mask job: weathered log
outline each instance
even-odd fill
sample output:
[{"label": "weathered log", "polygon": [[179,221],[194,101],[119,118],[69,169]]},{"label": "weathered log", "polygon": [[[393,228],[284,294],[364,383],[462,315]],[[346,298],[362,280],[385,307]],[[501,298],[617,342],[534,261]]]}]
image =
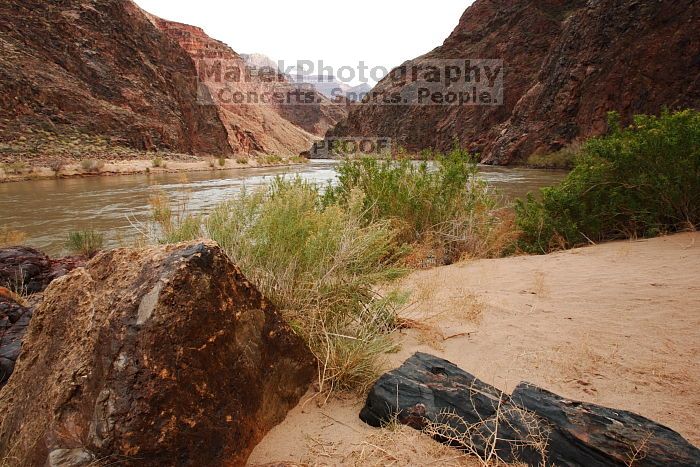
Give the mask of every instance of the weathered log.
[{"label": "weathered log", "polygon": [[[400,423],[408,425],[416,429],[426,429],[437,438],[446,443],[467,448],[485,456],[491,451],[506,462],[517,460],[538,464],[542,458],[535,434],[531,428],[537,425],[531,420],[532,416],[510,406],[508,395],[476,378],[448,361],[423,353],[416,353],[400,367],[382,376],[370,391],[367,401],[360,415],[360,419],[373,426],[380,426],[396,417]],[[498,426],[498,437],[492,436]]]},{"label": "weathered log", "polygon": [[511,397],[513,403],[536,414],[547,421],[550,429],[548,452],[548,461],[555,465],[618,465],[653,466],[700,466],[700,451],[676,432],[649,419],[628,411],[613,409],[589,403],[570,400],[528,383],[521,383],[514,391]]},{"label": "weathered log", "polygon": [[521,461],[530,465],[583,466],[618,466],[631,464],[642,466],[700,466],[700,451],[679,434],[644,417],[629,412],[610,409],[592,404],[567,400],[533,385],[522,383],[510,397],[445,360],[423,353],[416,353],[400,367],[382,376],[370,392],[359,418],[374,427],[396,418],[400,423],[424,430],[439,440],[487,457],[497,457],[506,462]]}]

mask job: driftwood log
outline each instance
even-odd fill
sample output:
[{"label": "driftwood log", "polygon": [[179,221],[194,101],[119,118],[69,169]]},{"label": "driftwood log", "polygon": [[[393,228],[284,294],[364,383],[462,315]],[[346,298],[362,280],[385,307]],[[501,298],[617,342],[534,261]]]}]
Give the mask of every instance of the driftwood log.
[{"label": "driftwood log", "polygon": [[566,399],[528,383],[521,383],[510,396],[476,378],[448,361],[423,353],[416,353],[400,367],[382,376],[371,390],[359,417],[371,426],[379,426],[395,418],[401,423],[427,432],[440,441],[472,452],[482,457],[509,462],[519,461],[532,465],[577,466],[700,466],[700,451],[676,432],[634,413]]}]

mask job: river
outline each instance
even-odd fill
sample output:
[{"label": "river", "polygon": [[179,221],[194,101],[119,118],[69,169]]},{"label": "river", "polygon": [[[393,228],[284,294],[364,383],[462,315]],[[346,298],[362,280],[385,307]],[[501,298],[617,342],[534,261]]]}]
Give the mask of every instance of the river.
[{"label": "river", "polygon": [[[40,180],[0,184],[0,228],[20,231],[27,235],[26,244],[37,247],[53,255],[65,254],[65,242],[69,232],[84,229],[93,229],[104,232],[109,247],[131,244],[139,235],[139,231],[150,212],[149,197],[160,191],[167,193],[176,203],[186,198],[189,209],[200,212],[206,212],[222,201],[240,192],[241,188],[252,189],[267,184],[278,175],[298,175],[306,180],[324,184],[334,181],[336,161],[314,160],[305,165],[288,167],[237,169],[232,170],[75,178]],[[483,166],[480,171],[482,177],[509,199],[525,195],[529,191],[557,182],[565,176],[562,172],[530,169]]]}]

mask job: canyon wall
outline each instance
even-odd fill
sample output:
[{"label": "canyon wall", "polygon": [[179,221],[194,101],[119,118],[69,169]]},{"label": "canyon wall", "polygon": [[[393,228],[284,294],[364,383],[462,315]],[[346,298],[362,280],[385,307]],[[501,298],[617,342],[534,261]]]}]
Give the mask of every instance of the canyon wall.
[{"label": "canyon wall", "polygon": [[[156,26],[181,46],[189,54],[198,70],[201,85],[206,89],[200,89],[200,101],[207,101],[201,97],[208,95],[210,106],[216,109],[227,130],[229,143],[236,151],[249,152],[253,151],[291,154],[295,155],[308,148],[311,143],[347,115],[343,106],[335,104],[324,96],[312,92],[312,103],[261,102],[264,93],[276,92],[285,97],[295,95],[296,87],[280,74],[270,76],[263,73],[256,75],[241,56],[227,45],[208,36],[201,28],[157,18],[149,15]],[[260,101],[254,103],[235,103],[231,98],[233,92],[249,93]],[[218,66],[222,73],[221,81],[212,75]],[[235,72],[238,76],[225,79],[226,72]]]},{"label": "canyon wall", "polygon": [[189,153],[232,154],[224,127],[215,108],[196,105],[197,86],[194,64],[185,51],[155,28],[139,8],[128,0],[63,0],[59,2],[40,0],[5,0],[0,5],[0,106],[0,140],[7,141],[43,130],[53,134],[76,132],[108,138],[112,144],[147,150],[158,149]]},{"label": "canyon wall", "polygon": [[[557,150],[573,141],[604,133],[607,111],[619,111],[627,122],[634,113],[659,113],[664,108],[697,108],[700,104],[700,43],[697,39],[697,25],[700,18],[700,3],[692,0],[599,0],[595,1],[577,0],[477,0],[463,15],[457,27],[440,47],[405,64],[409,66],[424,62],[455,59],[499,59],[503,61],[503,103],[498,105],[383,105],[368,103],[354,106],[346,120],[338,124],[328,136],[373,136],[392,137],[396,143],[414,151],[430,148],[448,150],[456,141],[476,153],[487,163],[506,164],[516,162],[532,154]],[[378,95],[400,92],[406,84],[385,77],[370,94]]]},{"label": "canyon wall", "polygon": [[[245,65],[240,56],[228,46],[207,36],[201,28],[162,20],[143,11],[130,0],[5,0],[0,6],[0,143],[33,140],[42,142],[49,138],[64,141],[76,134],[102,138],[108,146],[203,155],[220,155],[272,153],[283,155],[295,155],[308,148],[311,142],[346,116],[346,108],[315,92],[312,103],[291,104],[224,105],[218,100],[207,100],[207,83],[202,83],[198,65],[201,57],[218,58],[228,63]],[[247,82],[233,85],[239,91],[260,91],[264,79],[249,74]],[[297,92],[291,84],[282,82],[282,93]]]}]

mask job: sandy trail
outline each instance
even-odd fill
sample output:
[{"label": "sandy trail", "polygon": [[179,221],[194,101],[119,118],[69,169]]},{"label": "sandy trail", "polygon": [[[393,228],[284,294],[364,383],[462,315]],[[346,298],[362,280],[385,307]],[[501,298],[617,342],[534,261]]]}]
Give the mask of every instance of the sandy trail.
[{"label": "sandy trail", "polygon": [[[415,351],[425,351],[445,358],[499,388],[510,392],[521,380],[529,381],[567,397],[638,412],[676,430],[697,446],[700,442],[700,233],[687,233],[647,240],[615,242],[547,255],[473,261],[414,273],[401,286],[413,292],[413,302],[406,315],[423,323],[426,329],[406,331],[396,335],[402,350],[388,357],[388,368],[398,366]],[[314,399],[299,405],[254,451],[249,464],[288,461],[318,465],[380,465],[388,463],[422,465],[473,464],[473,460],[454,457],[456,453],[405,429],[392,434],[366,426],[357,418],[363,400],[352,398],[332,401],[320,408]]]}]

